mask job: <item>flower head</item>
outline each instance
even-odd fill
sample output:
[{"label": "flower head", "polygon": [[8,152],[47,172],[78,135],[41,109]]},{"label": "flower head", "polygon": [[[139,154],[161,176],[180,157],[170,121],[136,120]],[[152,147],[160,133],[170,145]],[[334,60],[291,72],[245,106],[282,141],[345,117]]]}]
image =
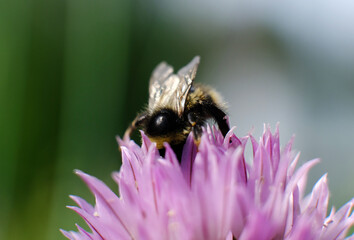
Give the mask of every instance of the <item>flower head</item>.
[{"label": "flower head", "polygon": [[[61,231],[68,239],[232,239],[325,239],[344,239],[350,227],[354,224],[353,199],[336,212],[333,207],[328,217],[327,212],[329,193],[326,173],[314,186],[312,192],[305,196],[306,181],[309,170],[320,161],[316,159],[308,162],[296,169],[299,156],[291,150],[292,140],[280,151],[278,127],[273,135],[268,126],[259,141],[250,135],[239,139],[231,130],[224,138],[218,130],[209,128],[204,131],[199,146],[195,145],[192,135],[189,136],[184,147],[180,164],[169,145],[165,144],[166,152],[164,157],[160,156],[154,144],[142,133],[142,146],[140,147],[132,141],[127,142],[119,141],[122,153],[122,165],[120,171],[112,174],[119,187],[119,195],[115,194],[101,181],[80,171],[76,172],[86,183],[95,196],[96,202],[94,207],[79,197],[70,196],[80,207],[69,207],[82,216],[91,229],[90,233],[78,226],[78,232]],[[245,162],[244,149],[248,140],[252,143],[253,157],[250,163]]]}]

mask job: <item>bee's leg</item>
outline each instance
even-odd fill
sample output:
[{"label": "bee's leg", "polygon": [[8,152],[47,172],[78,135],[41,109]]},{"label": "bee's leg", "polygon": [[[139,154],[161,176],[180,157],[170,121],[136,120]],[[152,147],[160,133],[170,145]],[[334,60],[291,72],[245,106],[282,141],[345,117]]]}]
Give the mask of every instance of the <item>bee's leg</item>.
[{"label": "bee's leg", "polygon": [[197,126],[193,127],[194,141],[194,142],[198,147],[201,139],[202,129],[201,125],[195,125]]},{"label": "bee's leg", "polygon": [[224,137],[225,137],[228,132],[230,129],[226,114],[225,112],[216,106],[212,104],[206,104],[202,106],[205,112],[206,112],[208,116],[214,119],[218,125],[219,128]]},{"label": "bee's leg", "polygon": [[137,127],[141,126],[142,123],[146,120],[147,116],[147,114],[146,113],[142,113],[137,116],[126,130],[124,134],[123,140],[129,140],[132,133]]},{"label": "bee's leg", "polygon": [[191,124],[194,137],[194,141],[196,145],[199,145],[201,135],[202,131],[202,127],[201,126],[203,125],[199,115],[201,114],[197,112],[191,112],[187,115],[189,123]]}]

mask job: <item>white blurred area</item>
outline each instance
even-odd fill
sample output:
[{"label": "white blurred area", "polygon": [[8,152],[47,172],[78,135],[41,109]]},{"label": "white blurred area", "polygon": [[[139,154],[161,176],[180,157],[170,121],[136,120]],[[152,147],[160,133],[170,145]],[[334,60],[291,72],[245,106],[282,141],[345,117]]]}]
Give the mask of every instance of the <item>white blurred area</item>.
[{"label": "white blurred area", "polygon": [[236,125],[238,135],[247,134],[254,125],[254,135],[259,137],[263,130],[263,123],[269,123],[274,130],[276,122],[280,122],[281,144],[285,145],[292,135],[296,135],[294,149],[301,151],[301,163],[308,160],[319,157],[323,161],[310,172],[309,183],[311,187],[322,174],[328,172],[331,195],[331,203],[338,207],[354,197],[354,1],[346,0],[253,1],[246,0],[234,1],[200,1],[158,1],[155,7],[161,19],[167,19],[184,32],[186,38],[196,38],[202,44],[210,45],[202,55],[197,81],[206,81],[220,91],[229,105],[232,125]]}]

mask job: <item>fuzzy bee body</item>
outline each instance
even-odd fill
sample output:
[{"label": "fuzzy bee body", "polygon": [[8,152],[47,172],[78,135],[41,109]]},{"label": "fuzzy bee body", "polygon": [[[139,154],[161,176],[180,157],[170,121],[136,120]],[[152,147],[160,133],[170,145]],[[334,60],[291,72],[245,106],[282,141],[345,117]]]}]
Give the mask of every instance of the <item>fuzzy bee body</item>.
[{"label": "fuzzy bee body", "polygon": [[199,62],[199,57],[197,56],[187,65],[179,70],[177,74],[173,74],[173,68],[164,62],[160,63],[153,72],[150,80],[149,95],[149,104],[147,110],[138,115],[125,132],[124,138],[127,139],[136,128],[141,128],[153,143],[154,141],[161,154],[164,150],[163,142],[168,142],[174,150],[180,160],[183,146],[190,132],[193,132],[195,141],[199,141],[202,130],[202,126],[206,125],[207,120],[211,119],[215,120],[224,137],[229,130],[229,127],[224,110],[224,104],[219,94],[213,89],[207,86],[200,84],[193,84]]}]

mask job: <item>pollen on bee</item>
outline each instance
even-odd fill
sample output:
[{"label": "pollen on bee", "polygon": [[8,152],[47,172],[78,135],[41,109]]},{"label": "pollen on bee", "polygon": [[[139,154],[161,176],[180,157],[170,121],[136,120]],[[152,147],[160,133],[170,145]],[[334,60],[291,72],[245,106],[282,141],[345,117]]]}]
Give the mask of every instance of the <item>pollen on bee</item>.
[{"label": "pollen on bee", "polygon": [[199,138],[194,138],[194,142],[196,146],[199,146],[200,142],[201,139]]}]

